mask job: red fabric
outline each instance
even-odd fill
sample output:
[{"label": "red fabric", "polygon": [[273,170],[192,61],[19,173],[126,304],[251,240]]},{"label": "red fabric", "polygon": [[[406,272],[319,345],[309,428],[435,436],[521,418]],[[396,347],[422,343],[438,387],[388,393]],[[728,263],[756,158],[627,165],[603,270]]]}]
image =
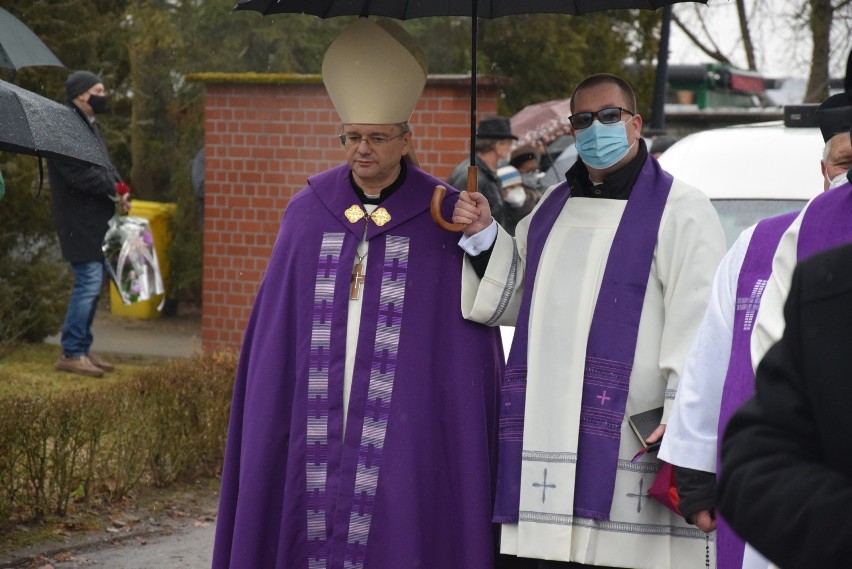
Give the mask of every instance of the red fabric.
[{"label": "red fabric", "polygon": [[666,462],[661,461],[661,467],[654,482],[648,492],[649,495],[665,506],[679,515],[683,515],[679,508],[679,497],[675,483],[675,475],[673,466]]},{"label": "red fabric", "polygon": [[126,182],[120,181],[115,184],[115,189],[117,194],[121,196],[127,195],[131,193],[131,188]]}]

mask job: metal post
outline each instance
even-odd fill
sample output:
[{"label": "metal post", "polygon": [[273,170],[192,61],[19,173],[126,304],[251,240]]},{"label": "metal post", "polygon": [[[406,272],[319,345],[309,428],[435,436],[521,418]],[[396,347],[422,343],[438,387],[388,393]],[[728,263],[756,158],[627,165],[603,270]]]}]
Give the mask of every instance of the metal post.
[{"label": "metal post", "polygon": [[669,5],[663,8],[661,33],[659,47],[652,107],[651,128],[659,133],[665,130],[665,112],[664,108],[666,96],[668,68],[669,39],[672,15],[672,7]]}]

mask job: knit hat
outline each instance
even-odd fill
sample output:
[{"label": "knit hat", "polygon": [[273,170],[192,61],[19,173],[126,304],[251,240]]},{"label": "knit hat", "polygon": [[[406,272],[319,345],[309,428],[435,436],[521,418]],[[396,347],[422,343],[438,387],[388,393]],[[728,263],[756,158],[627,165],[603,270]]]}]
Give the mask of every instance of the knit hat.
[{"label": "knit hat", "polygon": [[852,106],[845,94],[836,94],[828,98],[818,107],[816,112],[819,125],[825,143],[834,135],[844,132],[849,132],[852,121]]},{"label": "knit hat", "polygon": [[505,166],[498,169],[497,176],[501,183],[501,188],[505,190],[513,186],[522,184],[522,180],[521,175],[515,167],[511,166]]},{"label": "knit hat", "polygon": [[71,101],[81,94],[86,92],[93,86],[103,82],[99,76],[91,72],[82,70],[78,70],[70,74],[66,81],[66,96],[68,101]]},{"label": "knit hat", "polygon": [[330,98],[344,124],[390,124],[408,122],[419,99],[426,82],[426,57],[413,38],[398,24],[388,19],[370,20],[366,18],[358,18],[344,29],[326,51],[322,65],[322,77]]}]

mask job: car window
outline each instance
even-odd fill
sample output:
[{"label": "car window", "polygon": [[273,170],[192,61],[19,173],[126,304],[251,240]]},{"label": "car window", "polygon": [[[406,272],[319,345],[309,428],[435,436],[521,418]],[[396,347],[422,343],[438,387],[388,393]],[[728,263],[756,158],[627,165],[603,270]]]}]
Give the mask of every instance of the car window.
[{"label": "car window", "polygon": [[725,235],[727,248],[729,249],[741,232],[762,219],[795,211],[800,211],[807,202],[803,200],[776,200],[754,199],[712,199],[711,202],[717,210]]}]

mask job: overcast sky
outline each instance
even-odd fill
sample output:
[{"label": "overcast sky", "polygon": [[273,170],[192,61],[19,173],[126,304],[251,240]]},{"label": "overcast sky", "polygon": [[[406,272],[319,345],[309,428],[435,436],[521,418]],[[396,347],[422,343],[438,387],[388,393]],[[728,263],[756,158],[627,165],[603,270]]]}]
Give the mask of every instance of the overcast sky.
[{"label": "overcast sky", "polygon": [[[746,0],[746,6],[752,23],[751,31],[756,48],[757,65],[760,72],[767,77],[807,77],[812,48],[806,22],[795,20],[795,14],[801,14],[801,0]],[[733,0],[709,0],[707,5],[691,3],[678,4],[673,7],[674,12],[695,34],[703,39],[708,37],[699,23],[703,18],[707,29],[719,48],[737,67],[748,68],[740,36],[735,4]],[[669,62],[673,64],[712,62],[710,58],[696,47],[676,25],[672,24]],[[852,33],[847,24],[835,19],[832,40],[839,47],[832,56],[831,77],[843,77]]]}]

